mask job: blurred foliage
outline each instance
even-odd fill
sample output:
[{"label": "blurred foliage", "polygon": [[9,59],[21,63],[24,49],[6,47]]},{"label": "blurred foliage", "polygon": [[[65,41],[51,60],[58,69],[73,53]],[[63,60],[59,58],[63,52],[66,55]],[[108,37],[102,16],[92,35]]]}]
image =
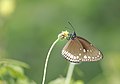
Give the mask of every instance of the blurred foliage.
[{"label": "blurred foliage", "polygon": [[[104,55],[104,59],[98,62],[86,63],[83,62],[82,64],[76,66],[73,75],[74,82],[77,82],[77,80],[83,81],[84,83],[85,84],[119,84],[120,82],[120,66],[119,68],[120,60],[119,62],[120,56],[120,44],[119,46],[120,40],[119,38],[120,34],[120,0],[0,0],[0,57],[2,58],[3,57],[20,60],[25,62],[31,66],[30,70],[29,71],[25,71],[27,75],[29,78],[34,80],[39,84],[41,83],[43,73],[43,69],[46,56],[48,50],[53,41],[57,38],[57,34],[58,34],[63,30],[67,30],[72,33],[71,27],[67,24],[67,20],[71,22],[75,28],[77,35],[78,35],[87,39],[102,51]],[[54,80],[60,76],[58,75],[66,76],[66,74],[68,66],[68,62],[65,61],[61,55],[61,50],[67,41],[60,41],[54,48],[51,54],[51,56],[49,61],[46,80],[46,84],[50,83],[49,82]],[[10,68],[15,65],[13,65],[9,67],[10,72],[11,70]],[[4,1],[4,5],[3,3],[2,1]],[[21,74],[23,73],[18,72]],[[66,25],[67,29],[65,27]]]},{"label": "blurred foliage", "polygon": [[[59,78],[58,78],[54,80],[47,84],[64,84],[65,82],[65,78],[61,77]],[[71,80],[70,84],[84,84],[83,81],[79,80],[75,81]]]},{"label": "blurred foliage", "polygon": [[37,84],[35,82],[29,79],[28,78],[25,74],[24,71],[23,67],[29,68],[28,67],[28,65],[22,62],[17,61],[15,60],[5,59],[1,59],[0,62],[0,84]]}]

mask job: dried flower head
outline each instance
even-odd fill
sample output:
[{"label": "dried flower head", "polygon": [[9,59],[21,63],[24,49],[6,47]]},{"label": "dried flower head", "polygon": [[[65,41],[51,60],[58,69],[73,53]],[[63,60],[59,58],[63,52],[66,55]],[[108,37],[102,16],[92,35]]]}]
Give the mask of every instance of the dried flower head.
[{"label": "dried flower head", "polygon": [[65,39],[69,36],[69,32],[66,30],[67,31],[62,31],[58,36],[59,39]]}]

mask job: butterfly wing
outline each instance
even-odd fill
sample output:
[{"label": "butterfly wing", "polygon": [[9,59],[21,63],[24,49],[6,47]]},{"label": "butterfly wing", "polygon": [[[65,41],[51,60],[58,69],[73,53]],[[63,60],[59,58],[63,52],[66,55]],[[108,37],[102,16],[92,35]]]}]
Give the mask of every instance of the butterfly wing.
[{"label": "butterfly wing", "polygon": [[62,51],[62,54],[65,58],[66,59],[70,61],[71,62],[78,63],[84,61],[97,61],[101,59],[102,59],[103,56],[102,55],[101,51],[96,48],[89,42],[85,39],[81,37],[76,36],[74,39],[69,40],[67,44],[65,46]]}]

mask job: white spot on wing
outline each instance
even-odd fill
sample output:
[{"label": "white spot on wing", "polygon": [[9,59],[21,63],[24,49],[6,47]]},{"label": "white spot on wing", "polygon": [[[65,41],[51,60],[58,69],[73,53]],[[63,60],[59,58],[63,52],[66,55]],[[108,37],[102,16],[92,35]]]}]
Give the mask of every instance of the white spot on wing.
[{"label": "white spot on wing", "polygon": [[83,48],[83,52],[86,52],[85,48],[84,50]]},{"label": "white spot on wing", "polygon": [[67,54],[68,54],[68,50],[67,52],[64,53]]},{"label": "white spot on wing", "polygon": [[100,55],[100,53],[101,55],[100,50],[98,54]]},{"label": "white spot on wing", "polygon": [[88,56],[89,59],[92,57]]},{"label": "white spot on wing", "polygon": [[79,55],[81,56],[81,52]]},{"label": "white spot on wing", "polygon": [[100,57],[98,54],[97,57]]},{"label": "white spot on wing", "polygon": [[85,54],[84,58],[86,59],[87,57]]},{"label": "white spot on wing", "polygon": [[94,59],[94,57],[91,58]]},{"label": "white spot on wing", "polygon": [[79,56],[77,56],[77,59],[79,59]]},{"label": "white spot on wing", "polygon": [[97,59],[97,57],[94,58]]},{"label": "white spot on wing", "polygon": [[68,56],[70,56],[70,53],[67,53]]},{"label": "white spot on wing", "polygon": [[80,61],[82,60],[80,59],[79,59]]},{"label": "white spot on wing", "polygon": [[92,52],[92,50],[89,51]]},{"label": "white spot on wing", "polygon": [[76,56],[74,56],[74,59],[76,59]]},{"label": "white spot on wing", "polygon": [[91,44],[90,44],[91,46],[93,45]]},{"label": "white spot on wing", "polygon": [[73,59],[73,55],[69,55],[71,56],[69,57]]}]

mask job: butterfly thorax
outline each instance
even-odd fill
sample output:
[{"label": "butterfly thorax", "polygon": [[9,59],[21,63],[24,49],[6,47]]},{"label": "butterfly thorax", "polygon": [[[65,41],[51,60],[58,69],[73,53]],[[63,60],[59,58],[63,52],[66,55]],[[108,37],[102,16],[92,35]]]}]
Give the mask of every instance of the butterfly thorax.
[{"label": "butterfly thorax", "polygon": [[72,39],[73,41],[76,36],[76,33],[74,32],[71,34],[69,34],[68,40]]}]

